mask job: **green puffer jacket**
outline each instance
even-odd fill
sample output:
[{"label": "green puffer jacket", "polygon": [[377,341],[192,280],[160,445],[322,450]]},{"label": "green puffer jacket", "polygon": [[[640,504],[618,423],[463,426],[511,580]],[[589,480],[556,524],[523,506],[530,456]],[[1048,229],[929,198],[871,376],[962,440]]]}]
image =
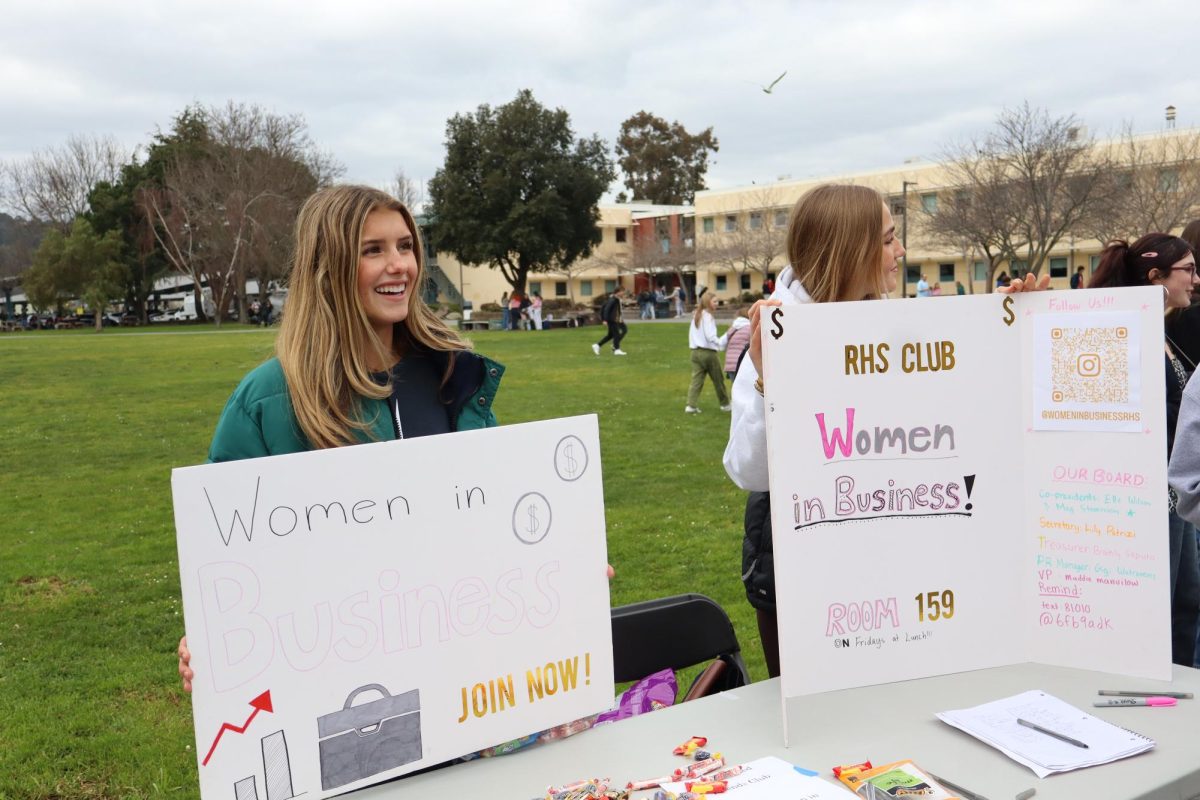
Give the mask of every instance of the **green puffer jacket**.
[{"label": "green puffer jacket", "polygon": [[[208,462],[221,462],[307,451],[313,449],[297,425],[281,364],[277,358],[272,358],[249,373],[240,383],[228,401],[218,422],[208,455]],[[439,370],[444,369],[444,360],[454,355],[455,367],[450,380],[443,389],[444,396],[448,398],[453,429],[457,431],[479,429],[498,425],[491,408],[504,370],[503,365],[469,351],[459,351],[452,354],[433,352],[432,357],[442,359]],[[395,435],[387,400],[362,399],[363,419],[370,422],[369,430],[359,435],[361,442],[393,440]]]}]

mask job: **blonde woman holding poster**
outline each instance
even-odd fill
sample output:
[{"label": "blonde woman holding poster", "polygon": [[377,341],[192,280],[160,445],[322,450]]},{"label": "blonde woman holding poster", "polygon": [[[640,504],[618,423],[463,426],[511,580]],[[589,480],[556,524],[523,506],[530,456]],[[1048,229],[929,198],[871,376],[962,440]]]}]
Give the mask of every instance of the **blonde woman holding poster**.
[{"label": "blonde woman holding poster", "polygon": [[[770,306],[881,299],[896,289],[899,278],[899,262],[905,251],[896,234],[896,226],[881,194],[865,186],[827,184],[813,188],[798,200],[791,213],[787,235],[788,266],[780,274],[771,298],[754,303],[750,311],[750,341],[748,353],[734,379],[730,436],[724,456],[725,470],[736,485],[751,492],[746,506],[742,572],[749,602],[755,607],[769,674],[774,677],[780,674],[771,534],[764,393],[760,328],[763,309]],[[1039,281],[1014,279],[1008,292],[1048,288],[1048,274]]]},{"label": "blonde woman holding poster", "polygon": [[[249,373],[236,388],[220,416],[207,458],[212,463],[495,426],[492,405],[504,367],[476,353],[428,309],[420,294],[425,269],[418,229],[409,210],[392,196],[365,186],[335,186],[318,191],[307,200],[298,215],[288,301],[274,357]],[[179,645],[179,670],[185,690],[190,691],[193,674],[185,637]]]}]

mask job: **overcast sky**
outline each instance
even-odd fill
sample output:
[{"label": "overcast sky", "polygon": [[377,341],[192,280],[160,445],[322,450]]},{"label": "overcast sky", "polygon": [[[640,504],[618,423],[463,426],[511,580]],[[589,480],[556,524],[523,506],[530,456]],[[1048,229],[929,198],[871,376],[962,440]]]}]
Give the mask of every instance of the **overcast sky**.
[{"label": "overcast sky", "polygon": [[[1200,124],[1200,72],[1194,40],[1200,28],[1200,4],[1183,0],[992,2],[708,2],[704,0],[486,3],[451,0],[306,2],[129,0],[3,0],[0,10],[0,158],[10,159],[62,142],[72,133],[112,134],[130,147],[141,144],[191,101],[216,105],[232,99],[306,117],[315,140],[345,165],[347,180],[384,185],[398,167],[424,181],[442,164],[445,121],[453,114],[507,102],[527,87],[542,104],[568,110],[576,133],[614,141],[622,120],[643,109],[696,131],[711,126],[721,143],[707,177],[710,188],[859,171],[899,164],[909,158],[934,158],[945,142],[986,130],[999,110],[1027,100],[1058,115],[1075,114],[1096,134],[1112,133],[1126,120],[1141,132],[1161,128],[1166,105],[1177,106],[1180,127]],[[770,95],[759,89],[786,70]]]}]

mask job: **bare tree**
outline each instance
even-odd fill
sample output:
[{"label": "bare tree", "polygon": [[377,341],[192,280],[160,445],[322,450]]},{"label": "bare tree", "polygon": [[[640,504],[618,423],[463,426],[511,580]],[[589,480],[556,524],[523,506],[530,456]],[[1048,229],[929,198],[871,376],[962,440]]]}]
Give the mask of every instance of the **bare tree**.
[{"label": "bare tree", "polygon": [[30,156],[0,165],[0,175],[3,179],[0,201],[17,214],[34,220],[53,223],[65,231],[76,216],[88,210],[88,195],[99,181],[115,182],[120,174],[121,167],[130,161],[132,153],[110,136],[72,135],[63,145],[36,151]]},{"label": "bare tree", "polygon": [[956,251],[972,249],[984,254],[989,263],[989,291],[999,261],[1021,257],[1034,275],[1039,274],[1053,247],[1090,218],[1102,194],[1104,179],[1111,166],[1105,153],[1096,149],[1077,119],[1072,115],[1054,118],[1027,103],[1016,109],[1001,112],[994,128],[985,138],[947,148],[943,161],[947,172],[946,189],[938,194],[935,208],[923,209],[922,224],[930,237]]},{"label": "bare tree", "polygon": [[391,194],[415,214],[422,208],[425,199],[423,187],[421,181],[409,177],[403,167],[397,167],[392,183],[388,187]]},{"label": "bare tree", "polygon": [[173,268],[193,281],[197,297],[197,310],[202,309],[201,286],[209,288],[219,322],[235,299],[240,321],[248,319],[244,288],[247,275],[258,275],[261,294],[269,281],[286,270],[287,241],[297,209],[306,196],[341,172],[338,164],[314,147],[302,117],[274,115],[257,106],[230,103],[223,107],[203,109],[209,140],[174,157],[165,169],[162,188],[145,188],[138,199],[155,222],[155,234]]},{"label": "bare tree", "polygon": [[721,265],[740,276],[750,272],[757,272],[765,279],[771,271],[778,268],[777,262],[786,255],[787,207],[782,201],[778,192],[769,188],[763,188],[746,196],[745,202],[737,209],[727,212],[727,216],[736,217],[733,230],[716,231],[705,236],[698,250],[699,261]]},{"label": "bare tree", "polygon": [[1128,123],[1109,150],[1114,168],[1107,173],[1097,202],[1081,227],[1081,232],[1104,243],[1117,239],[1133,240],[1149,232],[1169,232],[1185,225],[1200,206],[1200,131],[1189,129],[1154,135],[1136,135]]}]

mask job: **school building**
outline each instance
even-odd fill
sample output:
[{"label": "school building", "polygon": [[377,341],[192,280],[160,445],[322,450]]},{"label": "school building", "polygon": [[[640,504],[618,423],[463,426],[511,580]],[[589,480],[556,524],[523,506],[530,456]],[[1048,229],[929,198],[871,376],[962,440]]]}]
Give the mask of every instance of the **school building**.
[{"label": "school building", "polygon": [[[787,218],[796,200],[811,188],[824,183],[853,183],[879,190],[890,207],[900,237],[905,233],[907,211],[907,270],[894,296],[915,294],[917,281],[923,274],[931,287],[940,283],[942,295],[954,295],[960,282],[968,294],[988,291],[988,265],[984,256],[968,247],[957,252],[935,245],[922,233],[922,212],[936,212],[940,200],[955,190],[942,163],[916,162],[885,169],[698,192],[693,206],[665,206],[642,203],[600,205],[601,242],[592,255],[566,272],[531,273],[528,288],[546,299],[568,299],[585,304],[621,285],[635,293],[648,286],[663,285],[669,289],[682,283],[693,301],[697,287],[707,287],[725,301],[737,301],[746,293],[756,294],[785,267]],[[435,254],[436,262],[452,286],[439,285],[441,299],[456,303],[459,290],[477,308],[511,290],[500,272],[483,266],[461,265],[449,254]],[[1081,266],[1087,279],[1098,264],[1102,242],[1068,234],[1051,251],[1042,271],[1049,272],[1053,288],[1068,288],[1071,275]],[[1136,137],[1143,147],[1161,147],[1173,136],[1196,136],[1196,130],[1170,129]],[[1023,275],[1030,266],[1019,259],[1000,263],[995,274]],[[1118,160],[1123,151],[1121,140],[1103,140],[1094,145]]]}]

